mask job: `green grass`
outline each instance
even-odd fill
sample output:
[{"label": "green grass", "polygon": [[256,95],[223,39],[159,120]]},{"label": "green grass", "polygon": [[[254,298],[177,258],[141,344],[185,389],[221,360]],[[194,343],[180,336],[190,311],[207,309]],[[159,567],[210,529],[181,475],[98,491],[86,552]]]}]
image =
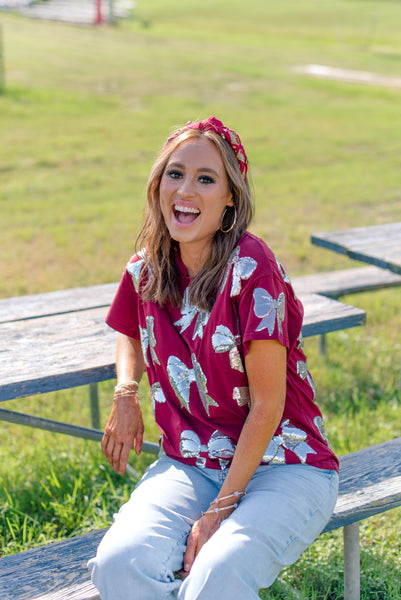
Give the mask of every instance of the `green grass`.
[{"label": "green grass", "polygon": [[[400,1],[377,0],[252,0],[245,4],[234,0],[138,1],[133,19],[114,27],[86,28],[27,20],[4,12],[0,17],[4,46],[5,86],[0,98],[0,298],[117,280],[132,251],[142,218],[147,174],[158,149],[174,126],[213,114],[238,130],[249,154],[257,214],[251,229],[268,240],[292,276],[313,271],[344,268],[355,264],[340,255],[310,245],[311,232],[401,220],[401,134],[400,89],[318,80],[294,72],[296,65],[316,63],[401,77]],[[3,555],[109,524],[113,514],[127,496],[151,457],[130,458],[137,476],[115,476],[94,443],[2,423],[0,451],[0,545]],[[328,335],[328,358],[319,355],[315,338],[305,343],[332,446],[339,455],[401,435],[400,386],[400,291],[388,290],[352,296],[344,300],[367,310],[367,326]],[[266,600],[292,597],[290,589],[300,590],[302,598],[331,600],[343,598],[341,532],[334,532],[321,537],[271,589],[260,594]],[[363,599],[400,598],[400,513],[397,509],[362,523]],[[4,407],[90,426],[88,390],[76,389],[2,403]],[[110,407],[113,381],[99,384],[103,427]],[[146,406],[147,438],[156,442],[158,435],[152,419],[145,381],[140,390]]]}]

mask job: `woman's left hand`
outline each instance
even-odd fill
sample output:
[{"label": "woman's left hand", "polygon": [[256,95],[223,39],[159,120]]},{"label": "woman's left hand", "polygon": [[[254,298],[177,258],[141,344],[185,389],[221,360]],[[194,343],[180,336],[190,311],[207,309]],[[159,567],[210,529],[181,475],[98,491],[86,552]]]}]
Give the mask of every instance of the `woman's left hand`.
[{"label": "woman's left hand", "polygon": [[179,573],[184,579],[189,573],[195,559],[203,545],[209,540],[219,527],[222,520],[218,513],[207,513],[195,522],[188,537],[186,551],[184,557],[184,569]]}]

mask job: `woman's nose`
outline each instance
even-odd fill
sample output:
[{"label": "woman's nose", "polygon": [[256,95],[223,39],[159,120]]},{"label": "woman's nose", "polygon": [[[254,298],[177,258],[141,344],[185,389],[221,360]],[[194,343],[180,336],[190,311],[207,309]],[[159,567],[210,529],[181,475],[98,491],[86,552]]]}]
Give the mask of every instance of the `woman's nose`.
[{"label": "woman's nose", "polygon": [[194,195],[194,187],[193,183],[190,178],[184,177],[181,181],[179,186],[178,191],[182,197],[189,197]]}]

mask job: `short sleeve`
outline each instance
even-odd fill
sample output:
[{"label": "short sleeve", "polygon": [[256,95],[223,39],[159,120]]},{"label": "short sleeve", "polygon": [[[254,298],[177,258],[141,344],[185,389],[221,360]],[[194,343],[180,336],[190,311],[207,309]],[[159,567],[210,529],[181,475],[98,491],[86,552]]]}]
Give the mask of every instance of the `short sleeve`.
[{"label": "short sleeve", "polygon": [[110,327],[123,334],[136,339],[140,339],[139,318],[138,310],[140,301],[139,296],[135,288],[132,275],[129,271],[129,264],[123,274],[115,296],[106,317],[106,322]]},{"label": "short sleeve", "polygon": [[240,333],[245,355],[249,349],[249,343],[253,340],[275,340],[290,350],[297,342],[302,328],[303,314],[302,304],[296,298],[290,281],[284,269],[271,249],[264,241],[247,232],[240,241],[229,262],[231,277],[231,296],[236,305],[236,311],[238,316]]},{"label": "short sleeve", "polygon": [[253,340],[276,340],[289,349],[290,343],[288,329],[288,313],[286,287],[281,277],[272,272],[270,268],[266,268],[266,273],[252,278],[245,284],[238,300],[238,309],[242,339],[246,353],[249,348],[249,342]]}]

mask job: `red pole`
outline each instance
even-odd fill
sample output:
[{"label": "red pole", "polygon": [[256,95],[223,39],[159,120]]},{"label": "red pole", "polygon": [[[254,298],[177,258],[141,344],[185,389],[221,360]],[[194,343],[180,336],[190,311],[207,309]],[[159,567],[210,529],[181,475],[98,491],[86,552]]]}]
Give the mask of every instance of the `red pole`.
[{"label": "red pole", "polygon": [[101,0],[95,0],[95,6],[96,10],[95,17],[95,24],[102,24],[103,20],[102,18],[101,5]]}]

